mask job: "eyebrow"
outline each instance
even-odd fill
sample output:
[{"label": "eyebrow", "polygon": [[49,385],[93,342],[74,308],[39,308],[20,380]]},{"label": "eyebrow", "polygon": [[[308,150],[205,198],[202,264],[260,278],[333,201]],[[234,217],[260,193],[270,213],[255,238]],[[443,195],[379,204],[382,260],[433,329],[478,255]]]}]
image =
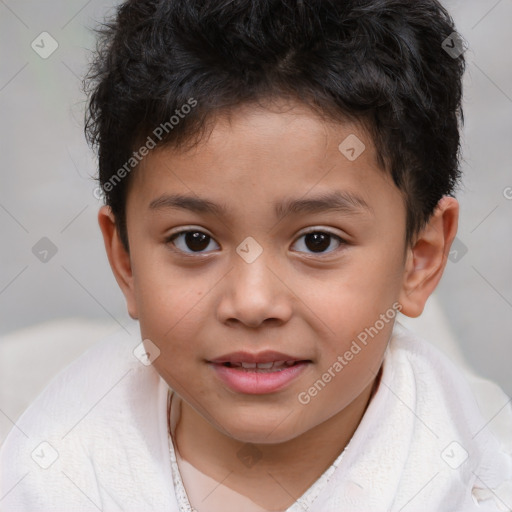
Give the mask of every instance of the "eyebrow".
[{"label": "eyebrow", "polygon": [[[336,211],[345,214],[353,214],[368,213],[373,215],[373,210],[364,199],[350,192],[335,191],[314,197],[297,199],[285,199],[275,204],[274,212],[278,219],[291,213],[298,214],[309,214]],[[149,210],[183,209],[202,214],[212,214],[218,216],[228,216],[228,207],[224,204],[218,204],[208,199],[180,194],[165,194],[151,201],[149,205]]]}]

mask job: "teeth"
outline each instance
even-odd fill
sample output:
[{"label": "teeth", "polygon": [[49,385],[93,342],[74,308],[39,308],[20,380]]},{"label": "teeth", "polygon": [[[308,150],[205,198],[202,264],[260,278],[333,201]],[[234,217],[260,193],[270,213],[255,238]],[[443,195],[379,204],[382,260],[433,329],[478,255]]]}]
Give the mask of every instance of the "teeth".
[{"label": "teeth", "polygon": [[277,361],[265,363],[234,362],[230,363],[229,362],[229,366],[239,368],[249,369],[252,370],[256,369],[267,370],[276,369],[274,370],[283,369],[289,367],[295,364],[296,362],[295,360],[291,360],[287,361],[281,360],[282,361]]}]

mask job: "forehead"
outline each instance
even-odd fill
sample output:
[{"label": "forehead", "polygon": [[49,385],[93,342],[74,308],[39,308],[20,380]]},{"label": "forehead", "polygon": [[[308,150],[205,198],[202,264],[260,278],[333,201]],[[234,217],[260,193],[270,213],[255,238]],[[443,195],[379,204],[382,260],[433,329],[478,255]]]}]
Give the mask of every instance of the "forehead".
[{"label": "forehead", "polygon": [[249,208],[255,204],[272,209],[277,216],[296,211],[302,213],[325,207],[341,210],[374,210],[375,194],[399,193],[388,174],[379,166],[373,142],[362,126],[349,122],[332,122],[321,118],[306,106],[288,103],[269,108],[248,105],[216,118],[211,129],[199,144],[187,151],[166,147],[155,149],[143,160],[132,177],[131,195],[133,202],[149,211],[182,206],[203,214],[228,215],[232,204],[240,200],[238,206]]}]

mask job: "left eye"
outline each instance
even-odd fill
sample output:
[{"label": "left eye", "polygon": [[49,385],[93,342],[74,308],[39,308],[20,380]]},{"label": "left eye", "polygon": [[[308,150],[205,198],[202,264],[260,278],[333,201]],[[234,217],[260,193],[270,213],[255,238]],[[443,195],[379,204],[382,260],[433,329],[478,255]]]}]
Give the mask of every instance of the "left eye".
[{"label": "left eye", "polygon": [[[184,249],[188,248],[192,250],[188,253],[200,252],[209,246],[210,242],[214,239],[205,233],[195,230],[189,230],[180,232],[173,235],[166,240],[167,243],[171,242],[180,250],[186,253],[189,252]],[[178,239],[178,243],[173,242]]]},{"label": "left eye", "polygon": [[331,245],[332,239],[336,239],[338,244],[338,248],[346,243],[342,238],[338,236],[328,232],[322,231],[312,231],[302,235],[299,239],[305,238],[302,245],[313,252],[313,254],[321,254],[327,252],[334,252],[332,251],[324,251]]}]

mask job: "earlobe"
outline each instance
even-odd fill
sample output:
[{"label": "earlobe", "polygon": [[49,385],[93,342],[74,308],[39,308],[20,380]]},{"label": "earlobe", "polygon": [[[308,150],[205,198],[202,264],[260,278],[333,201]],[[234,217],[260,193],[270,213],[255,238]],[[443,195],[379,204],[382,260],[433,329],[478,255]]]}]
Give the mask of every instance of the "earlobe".
[{"label": "earlobe", "polygon": [[439,202],[435,210],[424,229],[417,236],[412,247],[408,249],[401,291],[399,301],[403,308],[401,312],[407,316],[416,317],[422,313],[428,297],[433,293],[441,278],[446,265],[451,245],[456,235],[458,223],[459,207],[458,201],[452,197],[444,196]]},{"label": "earlobe", "polygon": [[138,319],[138,314],[134,286],[132,268],[130,256],[122,244],[115,222],[115,218],[109,206],[102,206],[98,213],[98,221],[102,234],[109,262],[115,278],[126,299],[128,312],[131,318]]}]

